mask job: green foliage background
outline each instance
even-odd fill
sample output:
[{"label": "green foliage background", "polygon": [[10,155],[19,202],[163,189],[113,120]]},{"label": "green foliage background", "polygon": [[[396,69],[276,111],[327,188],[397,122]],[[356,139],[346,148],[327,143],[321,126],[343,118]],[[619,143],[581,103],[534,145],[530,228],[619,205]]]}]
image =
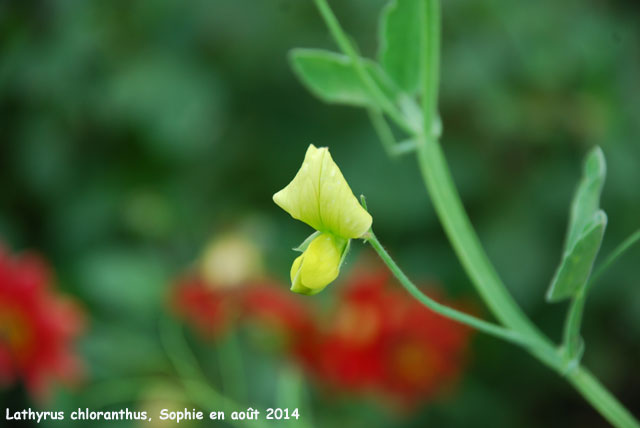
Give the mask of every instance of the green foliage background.
[{"label": "green foliage background", "polygon": [[[191,264],[207,240],[237,223],[248,221],[255,227],[273,273],[286,281],[292,247],[308,233],[306,226],[293,223],[271,202],[271,195],[293,176],[308,144],[328,145],[354,191],[366,194],[379,237],[414,278],[436,278],[454,295],[476,298],[437,221],[412,158],[388,160],[361,109],[323,104],[304,89],[290,69],[285,53],[296,46],[335,49],[311,2],[295,0],[161,0],[157,1],[0,1],[0,239],[15,250],[36,249],[52,262],[62,289],[79,297],[91,310],[91,328],[81,347],[96,380],[163,370],[167,363],[154,338],[158,313],[163,308],[167,283]],[[496,266],[520,304],[545,331],[559,341],[565,304],[548,305],[543,298],[561,253],[571,197],[580,176],[581,159],[591,146],[601,144],[608,160],[608,174],[601,203],[610,218],[601,254],[606,254],[640,225],[640,6],[634,1],[544,0],[534,2],[450,0],[444,2],[441,112],[444,128],[443,144],[470,216]],[[386,414],[363,402],[338,409],[319,402],[313,405],[334,415],[317,416],[320,425],[333,426],[334,418],[354,426],[482,426],[484,420],[493,427],[605,426],[599,416],[560,379],[519,350],[490,338],[477,336],[468,372],[451,398],[429,405],[412,418]],[[640,412],[638,362],[640,358],[640,249],[634,249],[600,280],[589,297],[583,331],[587,344],[584,361],[636,415]],[[384,2],[380,0],[334,1],[337,14],[366,56],[376,56],[377,19]],[[260,379],[255,400],[268,395],[276,376]],[[278,365],[278,361],[263,362],[247,357],[255,372]],[[8,403],[25,403],[25,397],[16,391],[0,397]],[[61,394],[60,405],[76,405],[77,396]]]}]

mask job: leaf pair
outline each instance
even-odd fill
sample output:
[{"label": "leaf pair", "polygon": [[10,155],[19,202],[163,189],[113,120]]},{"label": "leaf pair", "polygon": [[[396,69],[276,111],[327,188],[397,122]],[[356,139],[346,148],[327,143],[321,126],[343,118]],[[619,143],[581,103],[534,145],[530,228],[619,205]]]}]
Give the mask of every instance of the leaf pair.
[{"label": "leaf pair", "polygon": [[587,155],[584,167],[583,176],[574,196],[571,208],[569,225],[563,255],[546,296],[548,301],[556,302],[571,298],[585,291],[597,255],[602,241],[607,223],[607,216],[599,207],[601,194],[605,179],[606,171],[605,159],[601,149],[597,147]]},{"label": "leaf pair", "polygon": [[[370,60],[363,60],[366,71],[391,102],[400,102],[404,98],[415,95],[419,91],[421,55],[424,51],[420,36],[420,17],[423,0],[393,0],[384,9],[381,16],[379,64]],[[359,77],[352,62],[347,56],[318,49],[293,49],[290,57],[294,71],[305,86],[314,94],[325,102],[364,107],[376,107],[377,103],[366,86]]]}]

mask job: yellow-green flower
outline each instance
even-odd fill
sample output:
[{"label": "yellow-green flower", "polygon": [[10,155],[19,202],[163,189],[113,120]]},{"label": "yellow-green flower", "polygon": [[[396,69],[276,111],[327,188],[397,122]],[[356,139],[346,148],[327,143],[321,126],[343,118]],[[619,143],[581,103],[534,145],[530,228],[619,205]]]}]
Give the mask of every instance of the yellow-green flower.
[{"label": "yellow-green flower", "polygon": [[339,270],[349,245],[350,239],[360,238],[370,229],[372,222],[371,216],[360,204],[349,187],[340,170],[333,160],[327,148],[319,148],[309,145],[302,166],[292,181],[283,189],[273,196],[274,202],[296,219],[304,222],[318,231],[297,249],[303,252],[293,263],[291,271],[292,291],[304,294],[316,294],[338,277]]}]

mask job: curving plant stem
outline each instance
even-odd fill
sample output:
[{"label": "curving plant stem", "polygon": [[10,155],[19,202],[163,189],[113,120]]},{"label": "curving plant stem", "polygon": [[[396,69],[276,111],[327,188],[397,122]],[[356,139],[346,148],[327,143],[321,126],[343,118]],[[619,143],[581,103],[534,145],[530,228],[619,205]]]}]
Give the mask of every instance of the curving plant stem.
[{"label": "curving plant stem", "polygon": [[[466,325],[485,333],[501,339],[524,347],[535,348],[542,351],[537,342],[532,340],[529,336],[521,334],[513,330],[478,318],[440,303],[432,299],[422,292],[406,275],[395,262],[381,244],[372,230],[370,230],[366,238],[368,243],[370,244],[400,283],[414,298],[433,311],[445,317]],[[545,360],[552,365],[556,365],[560,363],[558,354],[553,347],[544,347],[545,356]]]},{"label": "curving plant stem", "polygon": [[628,428],[640,427],[638,422],[624,406],[600,384],[598,380],[580,365],[567,373],[565,365],[556,359],[552,360],[545,358],[546,353],[539,352],[552,346],[550,340],[543,335],[531,322],[517,305],[502,283],[481,246],[464,209],[452,180],[439,143],[434,139],[427,138],[424,146],[418,148],[418,159],[423,177],[439,218],[456,253],[467,273],[483,298],[496,317],[506,326],[525,335],[539,346],[527,348],[532,354],[559,373],[566,376],[570,382],[592,406],[597,409],[613,426]]},{"label": "curving plant stem", "polygon": [[421,42],[426,52],[422,59],[422,95],[423,125],[420,130],[411,129],[400,113],[385,96],[365,70],[358,55],[331,10],[326,0],[314,0],[332,35],[343,52],[350,57],[361,80],[388,115],[415,139],[419,167],[427,190],[431,198],[440,221],[463,267],[481,296],[492,312],[504,327],[489,323],[439,304],[421,293],[395,263],[371,231],[367,239],[403,286],[417,299],[436,312],[485,332],[522,346],[543,363],[567,378],[580,394],[614,426],[624,428],[640,428],[640,424],[626,408],[588,371],[577,363],[574,367],[568,367],[553,344],[531,321],[520,308],[507,290],[485,252],[467,215],[456,188],[438,138],[432,131],[437,114],[439,81],[441,20],[439,0],[423,0]]},{"label": "curving plant stem", "polygon": [[[448,168],[445,157],[436,136],[432,133],[423,132],[419,137],[418,152],[418,163],[426,186],[441,222],[464,268],[481,295],[498,319],[505,325],[513,329],[537,338],[541,343],[546,342],[538,330],[527,318],[510,295],[486,255],[471,223],[467,216]],[[437,113],[440,59],[440,11],[439,0],[423,0],[422,43],[426,48],[421,69],[423,73],[422,82],[423,129],[432,129],[428,125],[434,122]]]},{"label": "curving plant stem", "polygon": [[[538,330],[517,305],[500,279],[484,250],[466,213],[454,183],[441,147],[436,137],[429,133],[422,133],[421,143],[418,147],[418,163],[427,189],[434,204],[438,216],[457,255],[470,278],[491,310],[504,325],[527,336],[532,340],[538,342],[540,350],[547,348],[551,342]],[[561,374],[565,374],[570,382],[592,406],[598,410],[609,422],[618,427],[640,427],[634,416],[585,369],[579,365],[568,372],[563,362],[558,365],[556,360],[546,360],[535,348],[529,348],[533,355],[545,362]],[[424,0],[423,40],[427,45],[427,54],[425,55],[422,98],[423,103],[424,125],[432,123],[436,114],[439,79],[440,49],[440,15],[439,0]]]}]

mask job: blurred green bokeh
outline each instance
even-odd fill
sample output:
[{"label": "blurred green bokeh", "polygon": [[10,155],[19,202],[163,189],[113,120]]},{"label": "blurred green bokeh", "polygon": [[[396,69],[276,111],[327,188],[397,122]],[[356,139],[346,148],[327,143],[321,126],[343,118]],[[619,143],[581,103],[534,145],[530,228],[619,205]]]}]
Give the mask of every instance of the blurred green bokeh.
[{"label": "blurred green bokeh", "polygon": [[[53,264],[61,289],[75,295],[89,307],[91,328],[80,347],[95,381],[160,372],[169,366],[155,336],[169,281],[189,267],[210,238],[240,224],[252,223],[272,274],[286,282],[293,247],[309,233],[305,225],[293,223],[271,202],[271,195],[293,177],[309,143],[329,147],[355,192],[366,194],[379,237],[412,277],[437,279],[452,295],[476,298],[435,217],[413,159],[388,160],[362,110],[322,104],[297,83],[285,56],[292,47],[320,47],[335,49],[311,1],[161,0],[153,1],[0,1],[0,189],[0,240],[14,250],[36,249]],[[533,2],[451,0],[443,2],[444,22],[441,109],[444,125],[443,145],[468,212],[499,272],[520,304],[551,337],[559,340],[565,305],[548,305],[543,297],[560,256],[571,196],[579,177],[582,157],[592,145],[602,145],[609,166],[602,204],[610,219],[601,254],[605,254],[640,226],[640,3],[632,1],[544,0]],[[314,401],[313,408],[335,416],[317,416],[318,426],[323,426],[416,426],[466,426],[521,427],[606,426],[599,416],[561,379],[512,346],[481,336],[474,340],[471,366],[452,396],[406,417],[385,413],[368,403],[345,407]],[[583,333],[587,344],[584,361],[636,415],[640,412],[640,272],[636,247],[600,280],[589,299]],[[367,57],[377,54],[376,24],[383,0],[333,1],[337,14]],[[270,399],[280,363],[247,356],[250,373],[256,373],[255,403]],[[56,406],[77,407],[79,398],[72,393],[59,393]],[[0,396],[14,407],[25,406],[29,399],[14,392]]]}]

